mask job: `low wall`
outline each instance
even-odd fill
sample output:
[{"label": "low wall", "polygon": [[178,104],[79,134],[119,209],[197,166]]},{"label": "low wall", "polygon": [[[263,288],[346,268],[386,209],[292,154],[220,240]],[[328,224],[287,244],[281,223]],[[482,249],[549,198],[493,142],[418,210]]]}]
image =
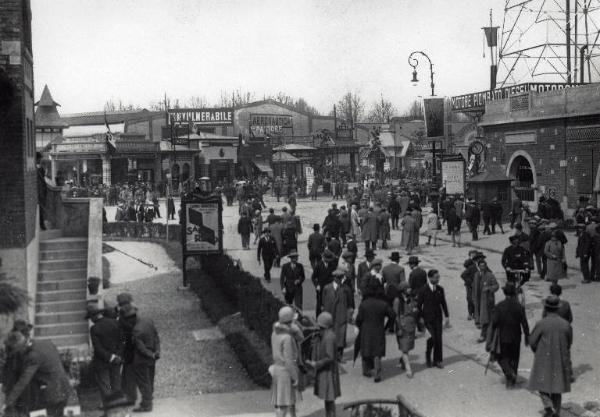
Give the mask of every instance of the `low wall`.
[{"label": "low wall", "polygon": [[[111,222],[103,224],[103,235],[106,240],[124,238],[143,238],[166,239],[167,235],[167,225],[160,223],[121,222]],[[168,236],[170,241],[180,241],[181,233],[181,226],[178,224],[168,224]]]}]

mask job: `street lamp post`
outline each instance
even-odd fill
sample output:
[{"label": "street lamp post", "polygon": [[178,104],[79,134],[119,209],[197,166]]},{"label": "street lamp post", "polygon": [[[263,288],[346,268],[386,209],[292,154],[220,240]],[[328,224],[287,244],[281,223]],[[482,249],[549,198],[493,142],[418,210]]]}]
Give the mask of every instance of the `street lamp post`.
[{"label": "street lamp post", "polygon": [[435,86],[434,81],[434,77],[433,64],[429,56],[425,52],[421,51],[413,51],[409,56],[408,61],[409,65],[413,68],[413,74],[412,82],[416,84],[419,81],[417,77],[417,67],[419,62],[415,55],[420,55],[424,56],[428,60],[430,68],[430,78],[431,96],[435,96],[434,88]]}]

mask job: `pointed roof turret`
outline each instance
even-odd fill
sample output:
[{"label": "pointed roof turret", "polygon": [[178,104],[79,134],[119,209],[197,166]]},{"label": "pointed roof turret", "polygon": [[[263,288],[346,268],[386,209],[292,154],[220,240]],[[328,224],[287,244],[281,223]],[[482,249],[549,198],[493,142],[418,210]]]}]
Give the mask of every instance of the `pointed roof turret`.
[{"label": "pointed roof turret", "polygon": [[57,109],[58,103],[54,101],[47,85],[45,85],[40,100],[34,104],[37,106],[35,113],[35,117],[36,127],[45,128],[64,128],[68,127],[68,123],[62,121]]}]

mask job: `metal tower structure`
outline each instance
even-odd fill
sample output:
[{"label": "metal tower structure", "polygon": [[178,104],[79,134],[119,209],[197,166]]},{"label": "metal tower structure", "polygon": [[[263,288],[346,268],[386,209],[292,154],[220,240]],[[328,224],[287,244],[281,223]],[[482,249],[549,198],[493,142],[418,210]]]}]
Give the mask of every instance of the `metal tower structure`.
[{"label": "metal tower structure", "polygon": [[572,83],[600,81],[600,0],[505,0],[504,15],[498,48],[498,64],[497,83],[499,87],[529,82],[551,82]]}]

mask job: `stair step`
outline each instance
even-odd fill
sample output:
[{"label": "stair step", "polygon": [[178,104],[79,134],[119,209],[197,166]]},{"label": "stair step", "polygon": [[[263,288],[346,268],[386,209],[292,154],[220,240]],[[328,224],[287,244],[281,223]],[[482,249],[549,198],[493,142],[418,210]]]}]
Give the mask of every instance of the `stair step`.
[{"label": "stair step", "polygon": [[86,333],[89,329],[89,326],[87,321],[81,318],[76,322],[56,324],[40,325],[36,325],[34,330],[36,336],[61,336]]},{"label": "stair step", "polygon": [[78,290],[85,289],[87,284],[85,276],[81,278],[73,280],[67,279],[60,280],[54,281],[44,281],[38,282],[37,290],[41,292],[51,291],[68,290]]},{"label": "stair step", "polygon": [[52,302],[39,302],[39,299],[36,305],[36,313],[52,313],[69,312],[86,310],[87,304],[87,300],[83,299],[81,300],[62,301]]},{"label": "stair step", "polygon": [[82,259],[74,259],[52,260],[41,260],[39,263],[39,271],[44,272],[56,270],[82,268],[87,267],[87,257]]},{"label": "stair step", "polygon": [[46,229],[48,230],[44,230],[40,231],[40,241],[43,241],[53,239],[61,238],[63,235],[62,229]]},{"label": "stair step", "polygon": [[37,313],[35,317],[35,321],[36,325],[60,324],[76,322],[84,319],[86,312],[85,310],[76,310],[74,311],[61,312],[49,313]]},{"label": "stair step", "polygon": [[87,248],[79,248],[75,249],[69,249],[47,250],[42,250],[40,253],[40,260],[54,260],[77,259],[87,259]]},{"label": "stair step", "polygon": [[51,281],[68,280],[79,279],[83,278],[85,280],[87,277],[87,264],[85,268],[65,269],[56,270],[50,271],[38,272],[38,282]]},{"label": "stair step", "polygon": [[39,302],[71,301],[76,301],[80,300],[85,301],[87,296],[87,290],[83,289],[76,290],[69,290],[47,291],[42,292],[38,291],[36,299]]},{"label": "stair step", "polygon": [[40,250],[48,250],[71,249],[80,249],[87,248],[88,243],[87,239],[83,238],[58,238],[56,239],[44,240],[40,242]]},{"label": "stair step", "polygon": [[61,348],[66,347],[85,344],[89,343],[89,336],[88,332],[83,333],[57,336],[36,336],[36,339],[45,340],[50,340],[61,350]]}]

